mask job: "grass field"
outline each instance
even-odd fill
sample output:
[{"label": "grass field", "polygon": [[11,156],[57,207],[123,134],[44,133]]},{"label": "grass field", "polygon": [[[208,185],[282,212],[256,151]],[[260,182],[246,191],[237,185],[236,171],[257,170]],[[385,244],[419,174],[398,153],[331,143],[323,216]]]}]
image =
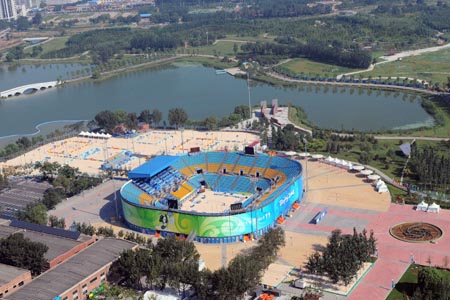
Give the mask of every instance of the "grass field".
[{"label": "grass field", "polygon": [[[47,42],[40,44],[40,45],[43,49],[42,53],[40,54],[38,58],[42,55],[48,53],[48,52],[61,49],[65,47],[65,44],[69,37],[57,37],[59,38],[54,38],[51,40]],[[32,53],[32,48],[34,47],[30,47],[25,50],[25,53]]]},{"label": "grass field", "polygon": [[318,74],[321,76],[327,77],[331,76],[334,77],[340,74],[350,72],[358,70],[334,65],[316,62],[307,59],[301,58],[297,58],[299,59],[294,59],[279,66],[293,73],[298,74],[304,73],[306,75],[314,75]]},{"label": "grass field", "polygon": [[197,53],[202,54],[211,55],[230,56],[234,56],[234,49],[233,51],[234,44],[238,44],[238,53],[240,48],[239,46],[247,42],[242,41],[244,42],[237,42],[218,40],[215,44],[207,46],[192,48],[200,51]]},{"label": "grass field", "polygon": [[[417,287],[418,279],[418,273],[422,266],[410,265],[392,291],[385,300],[398,300],[409,299],[413,294]],[[450,271],[438,268],[434,268],[437,272],[441,274],[441,276],[449,278],[450,276]],[[408,298],[404,298],[404,294],[408,296]]]},{"label": "grass field", "polygon": [[446,49],[436,52],[403,58],[402,61],[395,61],[377,65],[373,71],[361,73],[364,76],[370,76],[375,77],[380,76],[387,77],[391,76],[392,78],[399,77],[410,77],[434,83],[439,83],[442,87],[442,83],[447,83],[447,77],[450,77],[450,49]]}]

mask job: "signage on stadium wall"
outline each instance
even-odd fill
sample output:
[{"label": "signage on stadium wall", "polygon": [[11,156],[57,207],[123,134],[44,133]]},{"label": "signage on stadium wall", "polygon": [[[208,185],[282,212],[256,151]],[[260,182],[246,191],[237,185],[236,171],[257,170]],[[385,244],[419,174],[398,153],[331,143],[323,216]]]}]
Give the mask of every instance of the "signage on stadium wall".
[{"label": "signage on stadium wall", "polygon": [[279,200],[273,201],[264,207],[258,208],[254,210],[239,214],[215,216],[192,215],[184,212],[183,213],[153,209],[132,205],[122,200],[123,213],[126,220],[130,223],[143,228],[187,234],[195,230],[198,237],[219,237],[238,236],[250,233],[266,227],[274,223],[277,217],[282,213],[287,211],[292,205],[294,201],[301,199],[302,193],[302,176],[288,188],[288,189],[278,196]]}]

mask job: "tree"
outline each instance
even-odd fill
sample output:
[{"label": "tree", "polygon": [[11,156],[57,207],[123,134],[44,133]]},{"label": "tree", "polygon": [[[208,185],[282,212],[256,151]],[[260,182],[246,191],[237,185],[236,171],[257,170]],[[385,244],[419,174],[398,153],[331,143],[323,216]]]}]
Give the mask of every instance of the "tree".
[{"label": "tree", "polygon": [[36,25],[40,25],[42,22],[42,17],[41,13],[37,12],[32,19],[32,24]]},{"label": "tree", "polygon": [[365,230],[358,234],[355,228],[352,235],[342,235],[341,230],[336,230],[332,231],[329,241],[326,247],[322,252],[316,252],[308,258],[305,268],[310,272],[314,274],[325,274],[335,283],[342,282],[347,286],[357,273],[363,263],[367,261],[374,252],[376,247],[376,243],[372,231],[368,239]]},{"label": "tree", "polygon": [[162,112],[157,109],[154,109],[152,112],[152,119],[156,127],[158,127],[160,122],[161,122],[162,118]]},{"label": "tree", "polygon": [[65,219],[63,218],[59,218],[55,216],[51,215],[49,217],[49,221],[50,227],[61,228],[61,229],[65,229]]},{"label": "tree", "polygon": [[188,119],[188,116],[184,109],[180,108],[174,108],[169,110],[168,119],[170,124],[175,126],[177,129],[181,124],[181,126],[185,124]]},{"label": "tree", "polygon": [[30,22],[29,22],[27,17],[20,16],[16,21],[17,30],[20,31],[24,31],[28,30],[31,26]]},{"label": "tree", "polygon": [[140,113],[139,118],[138,116],[139,121],[150,124],[152,121],[152,113],[147,108]]},{"label": "tree", "polygon": [[134,113],[128,113],[127,118],[125,122],[125,125],[127,129],[132,130],[136,130],[138,127],[138,118],[136,114],[136,113],[132,112]]},{"label": "tree", "polygon": [[94,118],[98,125],[106,130],[107,132],[112,133],[114,128],[119,124],[119,120],[116,114],[110,111],[106,110],[96,114],[95,118]]},{"label": "tree", "polygon": [[27,269],[31,271],[32,275],[39,275],[47,263],[44,255],[48,250],[47,246],[38,242],[34,242],[29,239],[24,237],[23,233],[15,233],[4,239],[0,239],[0,261],[1,263]]},{"label": "tree", "polygon": [[42,179],[44,180],[48,180],[52,181],[54,177],[57,173],[60,167],[59,163],[55,162],[49,162],[45,161],[44,163],[39,162],[35,163],[35,164],[34,168],[38,170],[42,175]]},{"label": "tree", "polygon": [[19,210],[17,213],[17,218],[20,220],[28,222],[35,223],[41,225],[47,225],[48,218],[47,215],[47,210],[45,205],[41,203],[28,203],[25,210]]},{"label": "tree", "polygon": [[204,122],[205,122],[205,127],[209,130],[213,130],[217,128],[218,120],[215,116],[209,116],[211,117],[207,117]]},{"label": "tree", "polygon": [[[60,203],[65,197],[66,199],[66,195],[65,191],[60,188],[50,188],[46,190],[45,191],[43,195],[42,204],[44,204],[48,210],[54,209],[56,205]],[[59,176],[57,179],[60,178]]]}]

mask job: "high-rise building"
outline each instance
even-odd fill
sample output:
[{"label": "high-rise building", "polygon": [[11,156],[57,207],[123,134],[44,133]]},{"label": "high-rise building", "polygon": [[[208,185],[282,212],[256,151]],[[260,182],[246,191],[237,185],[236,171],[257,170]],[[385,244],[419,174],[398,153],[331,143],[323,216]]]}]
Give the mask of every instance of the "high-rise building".
[{"label": "high-rise building", "polygon": [[5,20],[17,19],[17,13],[14,0],[0,0],[0,19],[7,19]]}]

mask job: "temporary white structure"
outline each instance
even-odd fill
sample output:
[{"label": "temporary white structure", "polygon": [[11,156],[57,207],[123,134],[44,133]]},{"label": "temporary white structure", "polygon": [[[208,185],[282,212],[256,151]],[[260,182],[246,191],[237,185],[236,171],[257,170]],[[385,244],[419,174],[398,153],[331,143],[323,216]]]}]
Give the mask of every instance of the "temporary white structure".
[{"label": "temporary white structure", "polygon": [[311,158],[316,159],[322,159],[324,156],[321,154],[316,154],[311,156],[313,157]]},{"label": "temporary white structure", "polygon": [[380,193],[388,192],[388,188],[387,188],[386,184],[383,184],[381,185],[377,188],[377,191]]},{"label": "temporary white structure", "polygon": [[356,165],[352,167],[353,170],[360,171],[364,170],[365,167],[360,165]]},{"label": "temporary white structure", "polygon": [[365,169],[367,170],[362,170],[360,173],[363,175],[367,176],[373,174],[373,171],[371,170]]},{"label": "temporary white structure", "polygon": [[304,153],[299,153],[299,156],[305,158],[310,156],[310,153],[306,152],[302,152]]},{"label": "temporary white structure", "polygon": [[371,174],[373,175],[369,175],[367,178],[370,180],[374,181],[380,179],[380,176],[376,174]]},{"label": "temporary white structure", "polygon": [[337,158],[335,160],[335,164],[339,166],[340,165],[342,164],[342,160],[341,160]]},{"label": "temporary white structure", "polygon": [[328,156],[324,161],[328,163],[330,163],[334,162],[334,158],[333,158],[330,156]]},{"label": "temporary white structure", "polygon": [[416,210],[421,211],[427,211],[428,205],[428,204],[423,201],[421,202],[416,206]]},{"label": "temporary white structure", "polygon": [[285,155],[289,156],[293,156],[297,154],[295,151],[288,151],[284,153],[286,154]]},{"label": "temporary white structure", "polygon": [[440,206],[433,202],[432,204],[428,206],[427,212],[435,213],[439,213],[440,209]]},{"label": "temporary white structure", "polygon": [[384,181],[380,180],[378,181],[377,181],[375,185],[377,189],[382,185],[386,185]]}]

